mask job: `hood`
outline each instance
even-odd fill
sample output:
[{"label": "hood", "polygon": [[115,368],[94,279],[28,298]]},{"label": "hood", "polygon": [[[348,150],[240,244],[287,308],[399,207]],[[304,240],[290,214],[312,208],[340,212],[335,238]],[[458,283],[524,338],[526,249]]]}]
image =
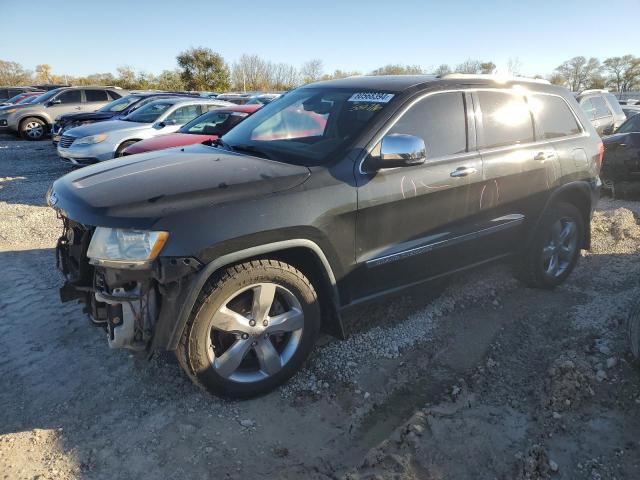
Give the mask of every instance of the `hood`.
[{"label": "hood", "polygon": [[209,140],[214,140],[218,138],[218,136],[181,133],[173,133],[171,134],[160,135],[150,139],[139,141],[129,147],[124,151],[128,154],[135,154],[152,151],[160,150],[173,147],[192,145]]},{"label": "hood", "polygon": [[108,120],[118,115],[121,112],[81,112],[77,113],[69,113],[61,115],[57,120],[65,122],[86,121],[88,120],[93,121]]},{"label": "hood", "polygon": [[67,130],[64,134],[70,136],[77,138],[116,131],[135,130],[147,128],[152,124],[125,121],[121,120],[110,120],[108,121],[100,122],[84,125]]},{"label": "hood", "polygon": [[0,108],[0,114],[2,113],[6,114],[6,110],[13,109],[24,110],[28,108],[33,106],[33,104],[15,104],[13,105],[9,105],[1,107]]},{"label": "hood", "polygon": [[62,177],[53,184],[47,199],[49,204],[72,220],[88,225],[149,229],[159,219],[204,207],[208,208],[230,202],[253,199],[289,189],[301,184],[311,175],[308,168],[230,152],[202,145],[196,145],[183,149],[172,149],[116,159],[80,169]]}]

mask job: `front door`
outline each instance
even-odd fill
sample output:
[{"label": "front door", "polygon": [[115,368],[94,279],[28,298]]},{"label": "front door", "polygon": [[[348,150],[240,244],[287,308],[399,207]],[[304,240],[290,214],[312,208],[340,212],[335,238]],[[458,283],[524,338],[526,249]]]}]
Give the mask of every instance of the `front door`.
[{"label": "front door", "polygon": [[81,90],[77,89],[63,91],[53,99],[51,104],[47,106],[47,112],[52,121],[60,115],[67,113],[75,113],[82,110],[82,97]]},{"label": "front door", "polygon": [[[474,254],[468,247],[468,241],[475,230],[474,217],[479,210],[482,174],[482,163],[474,145],[473,118],[466,115],[466,105],[471,99],[460,91],[430,94],[414,103],[385,134],[408,134],[424,138],[428,158],[423,165],[380,170],[372,173],[363,173],[360,167],[356,173],[358,188],[358,209],[356,225],[356,256],[358,281],[354,282],[354,298],[362,298],[424,280],[473,262]],[[370,153],[373,158],[379,151],[379,143]]]}]

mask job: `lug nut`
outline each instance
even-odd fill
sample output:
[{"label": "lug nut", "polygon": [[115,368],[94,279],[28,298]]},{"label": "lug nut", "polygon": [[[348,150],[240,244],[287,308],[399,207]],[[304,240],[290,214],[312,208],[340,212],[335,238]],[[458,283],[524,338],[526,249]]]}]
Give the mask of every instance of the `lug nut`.
[{"label": "lug nut", "polygon": [[246,340],[247,338],[248,340],[248,335],[247,333],[243,333],[241,336],[241,338]]},{"label": "lug nut", "polygon": [[268,339],[269,337],[268,333],[267,335],[266,333],[264,336],[265,339]]},{"label": "lug nut", "polygon": [[256,324],[255,320],[250,320],[249,325],[253,327],[253,326],[257,325]]},{"label": "lug nut", "polygon": [[268,326],[268,321],[266,320],[263,321],[263,326]]},{"label": "lug nut", "polygon": [[253,347],[257,346],[257,342],[255,341],[253,341],[252,344]]}]

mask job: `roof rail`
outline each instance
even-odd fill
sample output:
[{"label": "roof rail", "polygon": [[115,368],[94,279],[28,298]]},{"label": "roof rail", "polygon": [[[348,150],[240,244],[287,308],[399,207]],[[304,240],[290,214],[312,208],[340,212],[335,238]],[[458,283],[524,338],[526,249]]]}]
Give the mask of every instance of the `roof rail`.
[{"label": "roof rail", "polygon": [[550,84],[549,80],[543,79],[531,78],[518,76],[514,76],[490,74],[476,74],[454,73],[443,75],[442,79],[476,79],[493,80],[499,82],[515,81],[522,82],[526,82],[544,84]]},{"label": "roof rail", "polygon": [[600,92],[609,93],[609,90],[607,89],[587,89],[580,92],[578,93],[581,95],[585,94],[592,93]]}]

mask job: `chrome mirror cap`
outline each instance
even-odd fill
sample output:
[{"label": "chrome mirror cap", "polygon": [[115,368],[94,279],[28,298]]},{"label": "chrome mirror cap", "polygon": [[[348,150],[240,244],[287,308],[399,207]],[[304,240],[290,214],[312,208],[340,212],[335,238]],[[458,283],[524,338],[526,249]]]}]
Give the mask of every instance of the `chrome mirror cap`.
[{"label": "chrome mirror cap", "polygon": [[424,163],[426,159],[426,147],[423,139],[412,135],[404,134],[391,134],[383,137],[380,146],[380,155],[378,161],[378,168],[392,168],[406,166],[418,165]]}]

